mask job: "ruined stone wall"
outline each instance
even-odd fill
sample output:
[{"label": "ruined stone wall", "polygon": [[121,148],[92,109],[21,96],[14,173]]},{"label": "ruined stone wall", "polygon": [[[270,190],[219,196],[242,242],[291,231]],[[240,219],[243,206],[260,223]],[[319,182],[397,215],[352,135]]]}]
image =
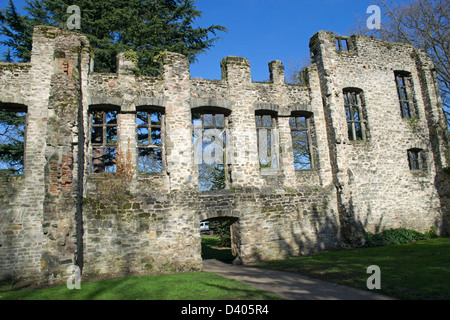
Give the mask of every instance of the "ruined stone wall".
[{"label": "ruined stone wall", "polygon": [[[448,225],[443,214],[447,210],[448,178],[441,173],[445,165],[443,140],[436,130],[441,116],[431,63],[424,54],[411,47],[357,36],[351,38],[354,44],[350,52],[336,52],[333,33],[320,32],[311,39],[313,64],[304,69],[305,83],[301,85],[285,84],[284,66],[278,61],[269,62],[270,81],[265,83],[252,82],[250,62],[242,57],[226,57],[220,64],[222,78],[217,80],[191,79],[188,60],[180,54],[167,52],[162,56],[160,76],[134,76],[132,62],[120,53],[116,74],[92,73],[92,56],[85,36],[47,27],[36,27],[31,64],[0,64],[0,107],[27,111],[25,168],[23,177],[4,177],[0,184],[0,276],[34,277],[44,281],[63,281],[68,267],[75,264],[81,268],[85,277],[202,270],[200,221],[220,217],[233,217],[233,251],[241,262],[246,264],[339,248],[343,245],[360,243],[364,230],[372,232],[394,227],[407,227],[422,231],[434,226],[444,233]],[[142,175],[134,172],[130,180],[117,179],[118,175],[93,174],[90,111],[97,108],[118,110],[117,146],[130,154],[133,167],[137,166],[138,150],[136,128],[136,111],[145,107],[156,108],[164,113],[163,134],[164,170],[160,173]],[[228,115],[227,154],[232,160],[225,166],[231,180],[225,190],[200,192],[194,151],[192,113],[200,110],[218,110]],[[278,165],[274,171],[260,167],[255,116],[256,112],[269,112],[276,117]],[[368,122],[368,138],[364,141],[349,141],[343,99],[343,88],[359,88],[363,93]],[[292,140],[289,118],[299,113],[310,116],[312,169],[295,171]],[[396,70],[408,71],[413,75],[419,120],[413,123],[400,117],[394,74]],[[409,148],[420,148],[426,150],[427,168],[420,172],[410,172],[406,154]]]},{"label": "ruined stone wall", "polygon": [[[442,151],[434,152],[433,139],[438,146],[442,137],[435,136],[436,126],[442,111],[437,103],[438,93],[425,91],[422,88],[432,86],[430,78],[433,69],[432,62],[419,50],[403,44],[389,43],[361,36],[346,37],[350,47],[350,51],[337,51],[335,44],[336,35],[326,32],[319,32],[311,41],[311,50],[318,65],[329,134],[329,142],[332,155],[334,181],[339,189],[341,219],[359,221],[366,231],[377,232],[389,228],[404,227],[424,231],[435,225],[442,232],[442,217],[440,196],[435,187],[436,176],[441,174],[441,166],[435,164],[443,158]],[[361,90],[368,124],[367,137],[364,141],[349,141],[343,93],[344,88],[356,88]],[[401,115],[394,71],[406,71],[411,73],[414,85],[415,104],[418,112],[418,119],[404,119]],[[407,149],[418,148],[425,150],[427,167],[420,171],[413,171],[409,169]]]}]

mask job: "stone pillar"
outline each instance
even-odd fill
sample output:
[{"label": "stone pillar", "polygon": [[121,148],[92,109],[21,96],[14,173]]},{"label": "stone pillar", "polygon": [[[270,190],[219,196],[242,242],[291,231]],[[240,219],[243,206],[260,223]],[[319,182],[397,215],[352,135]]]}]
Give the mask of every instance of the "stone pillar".
[{"label": "stone pillar", "polygon": [[162,72],[164,79],[164,88],[167,93],[166,97],[166,146],[167,170],[170,180],[170,190],[179,190],[193,188],[197,188],[197,177],[194,173],[194,165],[191,112],[189,104],[190,94],[190,74],[189,63],[186,57],[177,53],[166,52],[163,56],[163,63]]},{"label": "stone pillar", "polygon": [[26,192],[19,197],[20,201],[15,205],[19,208],[22,219],[22,232],[24,236],[22,243],[16,242],[17,253],[14,258],[12,264],[17,264],[16,271],[21,277],[41,277],[41,271],[45,266],[46,262],[43,258],[42,254],[46,246],[46,239],[43,232],[43,209],[45,194],[46,145],[48,117],[48,106],[50,94],[52,77],[55,71],[54,58],[54,51],[58,30],[50,27],[35,27],[33,35],[33,48],[31,57],[30,88],[28,95],[28,107],[25,150],[26,154],[24,165],[24,184],[21,189]]},{"label": "stone pillar", "polygon": [[292,143],[292,139],[289,121],[290,117],[288,116],[284,116],[282,117],[278,117],[279,142],[280,148],[280,170],[283,174],[284,178],[284,187],[294,187],[296,184],[296,175],[294,165],[294,161]]},{"label": "stone pillar", "polygon": [[48,100],[48,122],[46,133],[46,146],[45,150],[46,162],[45,168],[46,180],[43,221],[43,232],[46,236],[46,246],[43,253],[42,264],[42,273],[45,278],[60,282],[65,280],[67,269],[76,263],[76,255],[81,258],[82,244],[80,232],[81,219],[77,221],[76,217],[81,215],[78,205],[82,196],[79,188],[82,181],[84,166],[78,159],[84,153],[79,153],[81,144],[84,140],[84,131],[79,131],[80,111],[83,111],[82,99],[80,95],[80,82],[87,77],[86,65],[82,66],[89,58],[89,43],[86,37],[69,32],[56,29],[54,52],[49,52],[54,60],[53,66],[58,66],[51,75],[50,94]]},{"label": "stone pillar", "polygon": [[277,60],[276,60],[269,62],[269,65],[270,79],[273,84],[284,84],[285,82],[285,70],[283,65],[281,61]]},{"label": "stone pillar", "polygon": [[222,80],[228,84],[229,96],[230,100],[235,101],[229,121],[230,132],[232,136],[233,158],[231,177],[232,181],[232,187],[258,187],[262,184],[259,174],[259,162],[258,157],[255,115],[252,107],[253,103],[252,97],[248,97],[248,91],[252,88],[250,64],[248,60],[244,58],[230,56],[221,61],[222,76]]},{"label": "stone pillar", "polygon": [[135,69],[136,65],[132,57],[128,56],[134,54],[134,52],[130,52],[124,53],[122,52],[118,54],[116,58],[117,74],[133,74],[133,69]]}]

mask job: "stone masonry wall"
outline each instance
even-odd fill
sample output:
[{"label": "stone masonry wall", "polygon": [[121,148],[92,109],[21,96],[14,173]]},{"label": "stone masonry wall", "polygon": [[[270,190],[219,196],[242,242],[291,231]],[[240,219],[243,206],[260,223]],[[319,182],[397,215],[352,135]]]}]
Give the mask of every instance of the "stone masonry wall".
[{"label": "stone masonry wall", "polygon": [[[202,269],[200,221],[223,217],[232,218],[233,252],[239,262],[247,264],[334,249],[362,243],[364,232],[378,232],[388,228],[405,227],[423,231],[433,226],[442,234],[448,232],[448,208],[449,180],[442,170],[446,165],[444,140],[438,130],[442,116],[431,61],[421,52],[409,46],[388,43],[360,36],[348,37],[352,44],[350,52],[337,52],[334,43],[336,36],[328,32],[318,32],[310,41],[313,63],[304,70],[305,85],[286,84],[283,64],[277,60],[269,63],[270,83],[252,83],[250,61],[240,57],[227,57],[220,62],[221,80],[191,79],[188,60],[180,54],[167,52],[162,56],[160,76],[135,76],[132,72],[134,65],[123,54],[119,55],[117,72],[111,75],[92,72],[93,57],[85,36],[48,27],[37,27],[34,32],[32,61],[28,64],[0,64],[0,107],[10,110],[27,110],[25,169],[22,177],[3,177],[0,182],[0,277],[35,278],[44,283],[64,281],[69,266],[78,265],[86,278],[167,272],[182,272]],[[92,158],[90,109],[118,110],[118,147],[131,155],[132,164],[136,170],[138,153],[135,111],[150,107],[164,112],[163,135],[164,169],[161,173],[144,175],[134,172],[130,180],[118,179],[118,174],[92,174]],[[199,191],[193,140],[192,113],[206,110],[219,111],[227,115],[227,162],[225,167],[230,177],[227,189],[218,191]],[[255,116],[256,112],[268,112],[276,117],[278,166],[271,171],[260,167]],[[344,88],[358,88],[363,94],[368,126],[367,140],[349,142],[343,96]],[[295,171],[289,117],[298,114],[310,116],[312,169]],[[413,77],[419,120],[413,123],[401,117],[393,72],[409,71]],[[413,147],[426,151],[426,169],[417,173],[408,169],[407,151]]]},{"label": "stone masonry wall", "polygon": [[[311,48],[318,65],[329,130],[329,144],[333,150],[334,180],[340,189],[341,207],[340,218],[358,220],[366,231],[378,232],[388,228],[404,227],[424,231],[434,226],[443,231],[440,197],[435,187],[436,176],[441,174],[442,165],[435,165],[444,158],[442,151],[434,152],[433,139],[437,145],[442,145],[442,137],[435,135],[437,122],[442,111],[437,103],[438,93],[423,92],[425,76],[429,77],[433,69],[432,63],[423,53],[412,47],[401,44],[389,43],[360,36],[347,37],[352,47],[348,52],[337,52],[335,45],[335,35],[325,32],[319,32],[311,42]],[[368,124],[368,138],[364,141],[349,141],[347,132],[343,93],[344,88],[358,88],[362,91]],[[412,73],[418,120],[405,119],[401,118],[394,72],[405,71]],[[407,149],[420,148],[426,151],[426,169],[418,172],[411,171],[408,164]],[[434,125],[430,125],[430,118],[434,118]],[[422,60],[426,60],[426,64],[418,65]]]}]

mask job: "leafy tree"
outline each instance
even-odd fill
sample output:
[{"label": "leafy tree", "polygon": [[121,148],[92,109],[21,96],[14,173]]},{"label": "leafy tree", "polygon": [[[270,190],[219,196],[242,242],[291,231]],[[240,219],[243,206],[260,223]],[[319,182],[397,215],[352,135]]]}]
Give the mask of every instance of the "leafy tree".
[{"label": "leafy tree", "polygon": [[[197,55],[212,47],[215,41],[219,39],[216,34],[227,30],[224,26],[214,25],[204,28],[196,26],[194,22],[202,13],[195,8],[195,0],[78,0],[75,4],[79,6],[81,13],[81,32],[87,35],[95,51],[95,71],[102,72],[114,72],[116,64],[115,58],[118,52],[132,50],[138,53],[138,66],[140,74],[153,75],[158,74],[159,66],[155,60],[164,51],[171,51],[186,55],[190,62],[196,61]],[[13,49],[13,55],[21,61],[29,61],[31,54],[31,39],[33,27],[37,25],[50,25],[64,28],[67,20],[73,14],[66,12],[68,7],[74,4],[74,0],[28,0],[25,9],[28,13],[25,17],[18,13],[12,0],[9,0],[7,7],[0,11],[0,20],[2,24],[0,32],[8,38],[1,43]]]}]

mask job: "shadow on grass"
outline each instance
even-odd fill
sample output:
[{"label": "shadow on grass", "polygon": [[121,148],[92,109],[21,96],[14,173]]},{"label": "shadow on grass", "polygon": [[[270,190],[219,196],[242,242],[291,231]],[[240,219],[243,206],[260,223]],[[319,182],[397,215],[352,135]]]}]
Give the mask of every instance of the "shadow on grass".
[{"label": "shadow on grass", "polygon": [[402,299],[417,300],[450,300],[450,292],[447,287],[450,282],[450,238],[440,238],[431,240],[419,241],[407,244],[399,244],[380,247],[365,248],[342,250],[319,254],[263,263],[257,266],[263,268],[298,273],[317,279],[329,281],[359,289],[367,290],[366,281],[369,276],[366,271],[368,266],[373,265],[379,266],[381,271],[381,289],[379,293]]}]

